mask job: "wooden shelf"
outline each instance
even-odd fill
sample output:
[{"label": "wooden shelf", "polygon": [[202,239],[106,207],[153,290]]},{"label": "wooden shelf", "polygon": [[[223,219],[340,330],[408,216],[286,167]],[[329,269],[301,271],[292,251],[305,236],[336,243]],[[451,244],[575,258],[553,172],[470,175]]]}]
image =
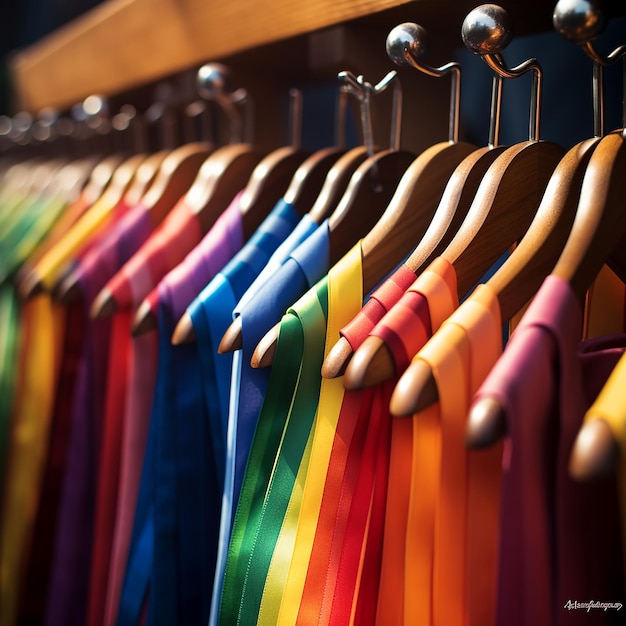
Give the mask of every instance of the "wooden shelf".
[{"label": "wooden shelf", "polygon": [[397,7],[408,4],[413,0],[255,0],[237,1],[177,0],[110,0],[12,58],[11,67],[18,108],[35,111],[45,106],[66,107],[93,93],[112,95],[209,60],[218,60],[233,54]]}]

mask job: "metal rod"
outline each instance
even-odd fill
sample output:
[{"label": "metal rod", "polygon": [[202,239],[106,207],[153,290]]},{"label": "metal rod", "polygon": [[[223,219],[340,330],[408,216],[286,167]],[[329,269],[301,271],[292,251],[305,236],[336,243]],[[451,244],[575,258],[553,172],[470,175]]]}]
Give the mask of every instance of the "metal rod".
[{"label": "metal rod", "polygon": [[301,147],[302,131],[302,118],[303,100],[301,91],[294,88],[289,90],[289,125],[290,131],[289,144],[296,150]]},{"label": "metal rod", "polygon": [[499,138],[501,115],[502,92],[503,84],[503,78],[498,74],[494,74],[492,81],[491,109],[490,114],[490,121],[488,145],[491,147],[497,147],[499,144]]},{"label": "metal rod", "polygon": [[604,70],[603,65],[594,61],[593,64],[592,90],[593,110],[593,123],[594,137],[600,137],[604,136],[604,91],[603,78]]}]

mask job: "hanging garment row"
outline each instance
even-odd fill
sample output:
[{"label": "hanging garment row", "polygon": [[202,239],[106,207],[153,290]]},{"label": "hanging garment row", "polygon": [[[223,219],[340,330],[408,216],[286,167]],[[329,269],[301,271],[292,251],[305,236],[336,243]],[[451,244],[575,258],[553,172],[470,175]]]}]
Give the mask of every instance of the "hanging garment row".
[{"label": "hanging garment row", "polygon": [[[603,133],[603,69],[625,56],[623,47],[603,57],[590,42],[602,30],[602,16],[592,2],[562,2],[555,9],[555,28],[581,46],[593,62],[595,136],[568,148],[540,138],[542,67],[534,58],[510,69],[501,54],[512,37],[506,12],[494,5],[482,5],[466,16],[462,41],[494,71],[489,135],[483,147],[459,140],[461,66],[456,62],[433,68],[423,62],[424,28],[404,23],[388,34],[387,51],[392,61],[451,81],[449,137],[417,155],[399,148],[402,90],[395,70],[376,83],[346,71],[339,74],[341,111],[348,96],[357,98],[364,144],[346,150],[341,143],[310,154],[293,142],[268,153],[243,140],[246,92],[228,92],[225,68],[212,63],[199,71],[199,86],[231,128],[228,146],[201,140],[149,154],[82,154],[79,158],[55,157],[20,146],[4,154],[0,192],[0,496],[0,625],[220,624],[491,625],[621,624],[625,616],[626,484],[623,458],[626,406],[620,386],[626,374],[625,140],[624,129]],[[504,81],[532,74],[528,140],[506,147],[498,143]],[[370,100],[390,90],[394,101],[389,149],[373,145]],[[141,135],[140,119],[127,112],[116,123],[126,136]],[[101,149],[100,116],[82,121],[81,129]],[[167,103],[147,115],[168,137]],[[196,102],[186,111],[203,117],[212,107]],[[298,120],[298,96],[294,92],[292,119]]]}]

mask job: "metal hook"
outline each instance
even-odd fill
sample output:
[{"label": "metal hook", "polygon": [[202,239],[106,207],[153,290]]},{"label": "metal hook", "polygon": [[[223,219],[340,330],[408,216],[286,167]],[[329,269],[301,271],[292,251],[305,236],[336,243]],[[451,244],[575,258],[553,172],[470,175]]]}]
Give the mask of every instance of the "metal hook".
[{"label": "metal hook", "polygon": [[512,38],[511,22],[507,12],[496,4],[484,4],[471,11],[466,17],[462,26],[462,38],[466,47],[475,54],[479,54],[485,63],[499,76],[505,78],[516,78],[528,72],[533,72],[533,80],[531,94],[529,125],[529,140],[534,141],[539,140],[542,81],[542,68],[535,58],[528,59],[514,68],[507,67],[500,53],[510,42]]},{"label": "metal hook", "polygon": [[336,105],[335,120],[336,120],[335,135],[335,145],[340,148],[345,148],[346,142],[347,115],[348,103],[348,96],[350,95],[350,91],[347,85],[341,85],[338,90]]},{"label": "metal hook", "polygon": [[560,0],[555,7],[553,15],[553,23],[557,31],[567,39],[580,45],[593,62],[593,96],[594,136],[599,137],[604,135],[604,103],[603,68],[616,63],[621,57],[623,60],[623,93],[622,128],[626,127],[626,45],[620,46],[606,56],[602,56],[594,47],[591,40],[597,37],[603,30],[605,26],[605,19],[598,3],[590,0]]},{"label": "metal hook", "polygon": [[289,135],[288,142],[290,146],[297,150],[301,148],[302,132],[303,104],[303,96],[301,91],[295,88],[291,88],[288,93],[289,97],[289,111],[288,115],[289,123]]},{"label": "metal hook", "polygon": [[198,70],[197,79],[198,92],[208,99],[215,100],[229,118],[230,126],[230,143],[237,143],[243,140],[243,119],[235,105],[250,102],[247,91],[241,87],[233,92],[229,91],[230,72],[224,65],[217,63],[211,63],[203,66]]},{"label": "metal hook", "polygon": [[394,83],[390,146],[392,150],[398,150],[400,141],[402,108],[402,93],[400,83],[397,79],[397,72],[393,70],[387,74],[375,85],[366,81],[363,75],[356,76],[348,71],[343,71],[338,74],[338,78],[346,83],[345,87],[348,92],[356,96],[360,103],[360,111],[364,145],[370,155],[374,155],[374,144],[371,113],[371,94],[377,95],[381,93]]},{"label": "metal hook", "polygon": [[451,73],[451,81],[450,109],[449,124],[449,141],[458,143],[458,135],[460,108],[460,65],[456,62],[451,62],[438,67],[430,67],[419,60],[424,55],[427,49],[427,31],[421,26],[415,23],[405,22],[392,29],[387,37],[386,44],[386,50],[389,57],[397,66],[409,65],[430,76],[439,77]]}]

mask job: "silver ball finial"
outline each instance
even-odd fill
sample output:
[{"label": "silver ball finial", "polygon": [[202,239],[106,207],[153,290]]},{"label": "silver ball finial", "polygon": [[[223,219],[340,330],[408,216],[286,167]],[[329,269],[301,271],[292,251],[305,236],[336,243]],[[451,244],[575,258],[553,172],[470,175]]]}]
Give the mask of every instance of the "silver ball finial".
[{"label": "silver ball finial", "polygon": [[494,4],[484,4],[472,10],[466,17],[462,26],[462,38],[465,45],[472,53],[483,55],[500,53],[510,42],[512,38],[512,24],[508,13],[502,8]]},{"label": "silver ball finial", "polygon": [[556,30],[564,37],[569,40],[580,44],[591,40],[598,36],[604,28],[605,24],[605,20],[602,11],[599,10],[598,3],[590,0],[560,0],[555,7],[553,15],[553,23]]},{"label": "silver ball finial", "polygon": [[218,63],[211,63],[203,66],[198,70],[197,79],[197,87],[200,94],[210,99],[218,98],[230,92],[230,73],[227,67]]},{"label": "silver ball finial", "polygon": [[400,66],[409,64],[406,57],[406,51],[416,60],[420,59],[425,53],[427,49],[427,34],[425,29],[419,25],[414,23],[407,22],[394,27],[390,32],[386,40],[386,50],[389,57],[396,65]]}]

